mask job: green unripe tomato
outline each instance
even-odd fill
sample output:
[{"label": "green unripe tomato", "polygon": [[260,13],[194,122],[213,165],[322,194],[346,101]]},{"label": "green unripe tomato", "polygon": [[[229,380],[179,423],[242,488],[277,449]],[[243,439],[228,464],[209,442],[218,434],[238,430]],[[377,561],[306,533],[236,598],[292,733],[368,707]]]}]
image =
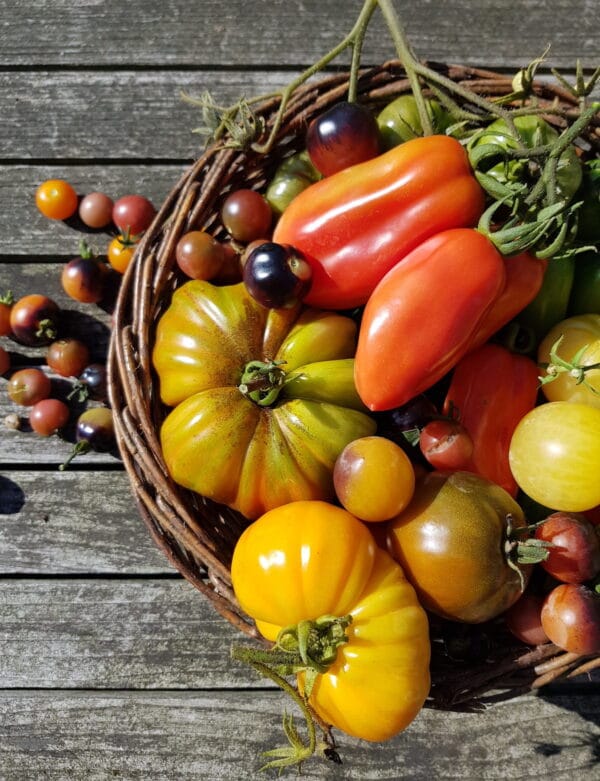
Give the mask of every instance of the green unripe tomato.
[{"label": "green unripe tomato", "polygon": [[[388,150],[406,141],[423,135],[423,128],[414,96],[410,94],[400,96],[384,107],[377,117],[377,121],[382,139],[384,149]],[[431,119],[432,125],[435,133],[443,133],[452,123],[452,118],[448,112],[444,110],[436,100],[426,100],[426,106]]]}]

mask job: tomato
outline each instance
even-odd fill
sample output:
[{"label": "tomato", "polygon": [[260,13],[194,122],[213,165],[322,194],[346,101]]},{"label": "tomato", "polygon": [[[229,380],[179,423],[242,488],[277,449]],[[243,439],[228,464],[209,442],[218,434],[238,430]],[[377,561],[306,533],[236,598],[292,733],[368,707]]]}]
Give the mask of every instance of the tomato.
[{"label": "tomato", "polygon": [[356,386],[364,403],[370,410],[384,410],[399,406],[429,388],[446,374],[468,350],[474,334],[484,316],[502,290],[505,282],[505,269],[501,256],[490,241],[477,231],[465,228],[440,232],[420,245],[385,275],[372,294],[365,308],[361,323],[355,365]]},{"label": "tomato", "polygon": [[567,652],[584,655],[600,653],[600,596],[584,586],[577,584],[563,584],[554,588],[546,598],[543,605],[541,615],[542,626],[551,641]]},{"label": "tomato", "polygon": [[191,231],[184,234],[177,243],[175,252],[177,265],[189,278],[210,280],[218,275],[225,262],[225,255],[222,244],[205,231]]},{"label": "tomato", "polygon": [[591,509],[600,503],[600,410],[590,405],[563,401],[540,404],[524,416],[515,429],[509,449],[509,460],[512,472],[521,489],[535,501],[554,510],[581,512]]},{"label": "tomato", "polygon": [[10,316],[11,310],[14,303],[14,297],[11,291],[8,291],[1,296],[0,297],[0,336],[7,336],[11,334]]},{"label": "tomato", "polygon": [[23,406],[33,406],[39,401],[48,397],[51,391],[51,379],[40,369],[31,367],[18,370],[13,373],[8,381],[7,392],[12,401]]},{"label": "tomato", "polygon": [[120,234],[112,239],[108,245],[107,254],[108,261],[112,268],[121,274],[124,274],[132,260],[137,243],[136,239],[130,238],[128,234],[122,235]]},{"label": "tomato", "polygon": [[114,204],[111,198],[105,194],[100,192],[93,192],[84,196],[79,205],[79,216],[83,223],[89,227],[96,229],[107,227],[112,221],[112,216]]},{"label": "tomato", "polygon": [[565,318],[573,284],[574,279],[576,259],[572,257],[553,259],[549,262],[539,291],[529,304],[517,315],[516,320],[521,327],[530,330],[536,345],[555,324]]},{"label": "tomato", "polygon": [[[573,281],[568,304],[567,312],[569,316],[590,313],[600,314],[600,254],[595,250],[578,254],[575,264]],[[600,223],[600,213],[597,221]]]},{"label": "tomato", "polygon": [[419,436],[419,448],[428,463],[435,469],[444,470],[450,470],[466,468],[471,458],[473,451],[473,441],[467,430],[455,420],[444,418],[429,421],[421,430]]},{"label": "tomato", "polygon": [[349,443],[336,460],[333,473],[334,485],[337,497],[345,509],[362,520],[376,522],[389,520],[404,509],[412,497],[415,484],[415,476],[414,469],[408,457],[399,445],[383,437],[372,436],[360,438]]},{"label": "tomato", "polygon": [[308,127],[306,139],[307,152],[313,165],[323,176],[329,176],[343,169],[371,159],[377,156],[380,151],[379,129],[374,116],[368,108],[359,104],[345,101],[340,101],[312,120]]},{"label": "tomato", "polygon": [[112,211],[112,220],[122,234],[126,234],[137,236],[145,231],[151,224],[156,214],[156,210],[152,203],[146,197],[139,195],[128,195],[120,197],[114,204]]},{"label": "tomato", "polygon": [[282,160],[277,168],[266,190],[265,197],[271,208],[274,215],[278,217],[287,208],[294,197],[320,178],[319,172],[314,168],[305,150]]},{"label": "tomato", "polygon": [[514,561],[512,567],[508,561],[513,554],[506,551],[509,521],[514,529],[525,526],[525,521],[521,508],[504,489],[475,474],[461,471],[451,472],[434,471],[419,479],[412,502],[388,526],[388,543],[390,552],[401,565],[424,607],[442,617],[467,623],[480,623],[491,619],[508,609],[521,595],[529,575],[529,568]]},{"label": "tomato", "polygon": [[19,299],[12,307],[10,313],[10,326],[12,334],[17,342],[30,346],[39,346],[47,344],[56,338],[58,331],[58,325],[61,311],[55,301],[42,294],[29,294]]},{"label": "tomato", "polygon": [[[409,140],[423,135],[423,128],[414,96],[410,93],[398,97],[385,106],[377,116],[377,121],[385,150],[387,150]],[[454,122],[451,115],[441,107],[437,100],[425,100],[425,105],[431,121],[434,133],[441,134]]]},{"label": "tomato", "polygon": [[82,242],[80,246],[80,256],[67,262],[63,268],[61,275],[61,283],[64,291],[73,299],[84,303],[97,303],[103,298],[105,291],[108,267],[101,261],[95,257],[86,243]]},{"label": "tomato", "polygon": [[[527,158],[516,159],[505,154],[508,150],[513,151],[519,149],[519,142],[514,137],[503,119],[497,119],[480,132],[475,135],[469,145],[471,157],[483,145],[497,149],[496,153],[477,164],[477,168],[503,184],[517,183],[532,186],[535,180]],[[580,186],[582,179],[582,166],[574,145],[569,145],[560,155],[556,172],[557,195],[567,201],[571,200]],[[522,143],[529,149],[553,143],[558,137],[558,132],[540,117],[533,115],[525,115],[512,118]]]},{"label": "tomato", "polygon": [[521,418],[535,406],[538,394],[538,367],[530,358],[516,354],[497,344],[488,343],[472,351],[461,359],[454,369],[442,410],[447,414],[454,411],[471,438],[473,445],[471,457],[460,468],[475,472],[501,486],[514,497],[517,492],[517,485],[510,468],[508,454],[512,435]]},{"label": "tomato", "polygon": [[[560,358],[571,363],[580,351],[584,349],[576,363],[582,367],[600,364],[600,314],[583,314],[560,321],[547,333],[538,348],[538,361],[543,367],[551,362],[551,350],[560,338],[561,340],[556,352]],[[600,409],[600,368],[585,371],[584,382],[567,371],[557,374],[552,380],[542,385],[542,391],[549,401],[568,401],[589,404]]]},{"label": "tomato", "polygon": [[542,626],[541,617],[541,612],[544,600],[543,596],[527,590],[506,612],[504,616],[507,627],[512,634],[527,645],[537,645],[545,643],[549,640]]},{"label": "tomato", "polygon": [[235,191],[227,196],[221,208],[221,218],[226,229],[235,240],[242,242],[249,242],[269,235],[273,216],[270,206],[263,196],[257,191],[243,188]]},{"label": "tomato", "polygon": [[59,179],[51,179],[40,184],[36,191],[35,198],[36,205],[39,211],[46,217],[50,219],[61,220],[65,220],[72,216],[76,211],[78,206],[78,197],[73,187],[66,181]]},{"label": "tomato", "polygon": [[587,521],[583,515],[559,512],[549,515],[542,524],[536,527],[535,538],[551,544],[547,551],[547,557],[540,565],[556,579],[568,583],[581,583],[594,578],[600,573],[600,539],[593,525]]},{"label": "tomato", "polygon": [[374,433],[375,425],[358,398],[352,377],[357,325],[350,318],[334,313],[298,309],[268,309],[255,302],[243,284],[219,287],[194,279],[178,289],[157,327],[153,361],[160,380],[160,394],[165,404],[174,407],[161,427],[161,440],[164,458],[173,480],[213,500],[230,505],[251,519],[275,506],[297,499],[329,499],[334,497],[332,474],[335,459],[350,440]]},{"label": "tomato", "polygon": [[[233,588],[242,608],[256,621],[257,629],[269,640],[275,640],[282,629],[308,621],[315,627],[322,616],[339,619],[349,616],[351,620],[325,671],[317,675],[308,702],[324,721],[356,737],[372,741],[386,740],[405,728],[415,717],[423,705],[430,686],[429,669],[430,649],[427,619],[401,569],[375,542],[368,529],[344,509],[319,501],[286,504],[265,514],[246,529],[235,547],[231,570]],[[299,673],[299,686],[302,690],[306,680],[304,673]]]},{"label": "tomato", "polygon": [[70,414],[69,407],[63,402],[57,399],[49,398],[38,401],[32,408],[29,417],[29,421],[32,429],[38,434],[42,436],[50,436],[58,432],[67,424]]},{"label": "tomato", "polygon": [[74,377],[79,375],[89,363],[90,355],[89,348],[81,341],[74,338],[63,338],[52,343],[49,347],[46,354],[46,361],[49,367],[63,377]]},{"label": "tomato", "polygon": [[273,234],[274,242],[293,245],[304,254],[313,267],[313,283],[306,301],[311,305],[325,308],[344,309],[363,305],[384,275],[413,249],[430,237],[449,228],[474,226],[477,222],[484,208],[483,193],[472,172],[461,144],[453,138],[438,135],[414,139],[370,160],[348,168],[311,185],[295,198],[281,216]]},{"label": "tomato", "polygon": [[289,245],[281,245],[271,242],[260,244],[246,255],[243,268],[243,281],[251,296],[264,306],[276,308],[294,306],[304,299],[310,287],[312,278],[312,269],[302,254]]},{"label": "tomato", "polygon": [[9,353],[4,348],[0,346],[0,376],[6,373],[10,367],[11,362]]}]

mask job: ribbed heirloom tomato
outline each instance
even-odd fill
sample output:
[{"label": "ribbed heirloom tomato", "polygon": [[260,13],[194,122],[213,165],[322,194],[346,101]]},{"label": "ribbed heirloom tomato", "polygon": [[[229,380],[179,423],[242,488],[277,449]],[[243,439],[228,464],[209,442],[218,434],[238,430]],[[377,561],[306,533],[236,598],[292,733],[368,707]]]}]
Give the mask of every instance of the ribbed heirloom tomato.
[{"label": "ribbed heirloom tomato", "polygon": [[[422,708],[430,686],[429,668],[430,650],[427,618],[400,566],[376,545],[367,527],[342,508],[320,501],[302,501],[275,508],[250,525],[241,536],[234,551],[231,572],[234,591],[243,609],[253,618],[264,637],[274,642],[283,628],[287,628],[286,637],[293,635],[293,627],[309,629],[309,656],[319,655],[319,636],[337,637],[326,671],[317,675],[308,700],[322,719],[349,734],[366,740],[377,741],[388,739],[408,725]],[[304,689],[305,673],[299,674],[299,688]]]},{"label": "ribbed heirloom tomato", "polygon": [[175,482],[236,509],[253,519],[268,509],[298,499],[330,499],[334,497],[332,471],[337,456],[351,440],[374,433],[375,425],[358,397],[353,380],[353,357],[356,341],[355,321],[339,314],[308,309],[269,309],[254,301],[243,284],[219,287],[194,279],[176,290],[170,306],[158,324],[153,359],[159,377],[162,401],[175,408],[161,426],[161,441],[164,459]]}]

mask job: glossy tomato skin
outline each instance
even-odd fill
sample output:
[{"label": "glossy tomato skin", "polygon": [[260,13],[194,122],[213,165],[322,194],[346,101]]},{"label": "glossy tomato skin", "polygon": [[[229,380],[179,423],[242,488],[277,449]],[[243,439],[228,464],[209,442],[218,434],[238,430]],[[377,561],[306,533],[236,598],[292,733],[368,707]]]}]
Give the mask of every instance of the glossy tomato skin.
[{"label": "glossy tomato skin", "polygon": [[66,220],[74,214],[78,206],[78,196],[72,185],[64,180],[58,179],[47,180],[40,184],[36,191],[35,198],[37,208],[44,216],[50,219],[61,220]]},{"label": "glossy tomato skin", "polygon": [[508,609],[521,595],[529,575],[529,567],[521,567],[522,576],[508,564],[504,550],[508,515],[514,528],[526,525],[521,508],[504,489],[475,474],[461,471],[451,472],[433,471],[418,481],[412,503],[388,526],[388,543],[390,552],[401,565],[407,577],[414,586],[421,603],[427,609],[445,618],[466,623],[480,623],[491,619]]},{"label": "glossy tomato skin", "polygon": [[149,199],[144,196],[135,194],[123,196],[114,202],[112,213],[112,220],[121,233],[125,233],[136,236],[145,231],[151,224],[156,214],[156,209]]},{"label": "glossy tomato skin", "polygon": [[535,501],[551,509],[573,512],[584,512],[600,504],[600,423],[600,409],[585,404],[563,401],[556,401],[538,405],[521,419],[513,434],[509,450],[509,461],[512,472],[520,488]]},{"label": "glossy tomato skin", "polygon": [[55,301],[42,294],[29,294],[19,299],[12,307],[10,313],[10,325],[12,334],[16,341],[27,346],[40,346],[48,344],[57,337],[60,310]]},{"label": "glossy tomato skin", "polygon": [[583,515],[558,512],[550,515],[535,531],[535,538],[551,544],[548,550],[548,557],[541,562],[541,566],[556,579],[568,583],[582,583],[596,577],[600,572],[600,539],[593,525],[587,521]]},{"label": "glossy tomato skin", "polygon": [[542,607],[541,618],[543,628],[550,640],[565,651],[576,654],[600,654],[600,596],[584,585],[576,584],[561,584],[553,589],[546,598]]},{"label": "glossy tomato skin", "polygon": [[[371,534],[363,524],[342,508],[320,501],[301,501],[275,508],[250,525],[240,538],[234,551],[231,573],[234,590],[243,609],[256,621],[258,630],[269,640],[274,640],[282,627],[328,615],[341,617],[349,614],[353,619],[346,631],[347,642],[338,648],[337,657],[326,673],[317,676],[309,701],[321,718],[349,734],[370,741],[386,740],[406,727],[421,709],[430,688],[429,668],[430,650],[427,619],[401,569],[384,551],[378,549]],[[300,688],[304,678],[300,673]]]},{"label": "glossy tomato skin", "polygon": [[[419,136],[423,136],[423,128],[415,99],[412,94],[406,94],[398,97],[385,106],[377,116],[377,122],[383,142],[383,146],[386,150]],[[443,133],[453,122],[452,116],[442,108],[436,100],[426,100],[425,105],[433,127],[434,133]]]},{"label": "glossy tomato skin", "polygon": [[374,116],[368,108],[356,103],[340,101],[310,122],[307,133],[306,146],[311,162],[323,176],[329,176],[345,168],[370,160],[378,155],[380,151],[379,129]]},{"label": "glossy tomato skin", "polygon": [[[355,376],[358,391],[368,409],[379,411],[401,406],[439,381],[468,351],[475,330],[502,290],[505,280],[505,270],[502,258],[491,242],[475,229],[457,228],[436,234],[412,251],[383,278],[371,295],[363,313],[356,355]],[[443,302],[438,308],[432,302]]]},{"label": "glossy tomato skin", "polygon": [[461,423],[470,435],[473,445],[471,457],[464,462],[461,468],[473,471],[501,486],[513,496],[517,493],[518,487],[510,468],[508,454],[512,435],[521,418],[535,406],[539,387],[538,368],[535,362],[526,356],[515,354],[498,344],[488,343],[466,354],[455,366],[442,410],[447,414],[452,410],[456,411]]},{"label": "glossy tomato skin", "polygon": [[276,243],[290,244],[303,252],[313,267],[313,283],[306,301],[311,305],[324,308],[345,309],[364,305],[376,285],[389,270],[426,239],[448,228],[474,226],[477,222],[484,208],[483,192],[473,175],[465,153],[459,142],[447,136],[430,136],[412,140],[370,160],[343,170],[310,186],[293,199],[275,227],[273,238]]},{"label": "glossy tomato skin", "polygon": [[550,641],[542,626],[541,613],[544,600],[543,596],[527,590],[506,612],[504,617],[507,627],[513,635],[523,642],[529,645],[538,645]]},{"label": "glossy tomato skin", "polygon": [[[332,499],[334,495],[332,473],[335,460],[347,443],[358,437],[373,434],[376,427],[357,395],[353,378],[353,356],[356,340],[356,325],[351,319],[335,313],[299,309],[266,309],[249,296],[244,284],[217,287],[207,282],[192,280],[178,289],[158,326],[153,360],[160,379],[161,398],[173,409],[162,426],[161,437],[164,458],[175,481],[203,495],[232,506],[250,519],[277,505],[297,499]],[[254,400],[248,393],[251,389],[242,378],[243,369],[257,361],[278,363],[271,371],[283,382],[274,398]]]},{"label": "glossy tomato skin", "polygon": [[[550,329],[539,345],[538,352],[538,362],[543,365],[549,363],[551,349],[558,339],[563,337],[558,349],[559,357],[569,362],[582,348],[586,348],[579,362],[582,367],[600,363],[600,314],[591,313],[575,316],[562,320]],[[593,369],[585,374],[585,383],[578,383],[576,378],[565,372],[556,377],[553,381],[542,385],[542,391],[549,401],[568,401],[589,404],[600,409],[600,369]]]}]

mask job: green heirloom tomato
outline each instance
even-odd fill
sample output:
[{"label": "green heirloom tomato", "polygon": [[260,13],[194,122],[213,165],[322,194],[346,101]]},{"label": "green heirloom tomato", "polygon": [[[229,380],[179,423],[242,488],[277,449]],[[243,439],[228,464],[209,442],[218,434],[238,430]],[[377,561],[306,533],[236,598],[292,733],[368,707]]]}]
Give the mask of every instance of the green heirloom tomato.
[{"label": "green heirloom tomato", "polygon": [[266,199],[275,215],[280,215],[294,198],[311,184],[319,180],[321,176],[310,160],[307,151],[304,150],[283,160],[277,168],[265,194]]},{"label": "green heirloom tomato", "polygon": [[153,361],[160,380],[161,399],[173,408],[161,427],[161,442],[164,460],[174,481],[204,496],[237,509],[250,519],[270,509],[293,500],[334,498],[332,471],[336,459],[349,441],[374,433],[375,425],[356,394],[353,377],[353,358],[356,341],[356,323],[340,314],[309,309],[267,309],[252,299],[243,284],[219,287],[194,279],[178,289],[157,327]]},{"label": "green heirloom tomato", "polygon": [[[505,151],[518,149],[518,144],[502,118],[493,122],[473,139],[471,147],[475,148],[483,144],[497,147],[498,154],[482,161],[477,167],[503,184],[520,183],[531,185],[531,179],[528,161],[507,157]],[[559,198],[570,201],[580,186],[582,179],[582,167],[574,145],[569,145],[560,156],[556,170],[557,192]],[[515,117],[514,122],[525,146],[529,149],[553,143],[558,137],[558,132],[540,117],[528,115]],[[488,160],[492,165],[487,167]]]},{"label": "green heirloom tomato", "polygon": [[[567,313],[571,315],[588,314],[600,314],[600,252],[590,251],[577,255],[574,264],[574,277],[571,289]],[[600,206],[599,208],[598,221],[600,226]]]},{"label": "green heirloom tomato", "polygon": [[[377,122],[379,127],[384,149],[387,150],[403,142],[423,135],[423,129],[414,96],[410,93],[397,98],[383,108],[377,117]],[[453,120],[449,113],[445,111],[436,100],[426,100],[426,105],[432,124],[434,133],[441,134],[452,124]]]}]

